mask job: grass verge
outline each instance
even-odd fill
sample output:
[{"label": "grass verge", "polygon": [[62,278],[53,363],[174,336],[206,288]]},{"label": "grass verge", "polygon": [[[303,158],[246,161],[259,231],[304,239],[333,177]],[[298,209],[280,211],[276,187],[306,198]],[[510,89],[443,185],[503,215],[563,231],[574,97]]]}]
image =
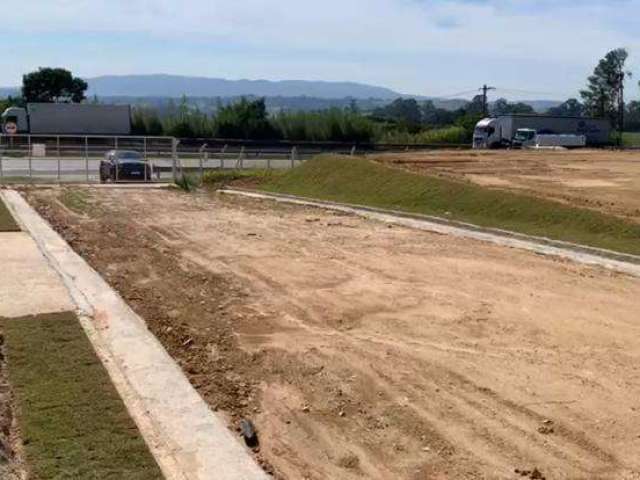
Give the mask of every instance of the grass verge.
[{"label": "grass verge", "polygon": [[420,175],[388,167],[362,158],[327,156],[321,156],[281,175],[262,182],[258,188],[269,192],[290,194],[333,201],[370,206],[445,217],[474,224],[560,240],[632,254],[640,254],[640,225],[601,213],[548,200],[436,177]]},{"label": "grass verge", "polygon": [[27,463],[32,478],[40,480],[59,479],[120,479],[143,480],[164,478],[97,356],[74,313],[58,313],[14,319],[3,319],[9,380],[15,395],[17,416]]},{"label": "grass verge", "polygon": [[203,184],[206,185],[218,187],[226,185],[230,183],[241,184],[243,183],[256,184],[268,181],[276,178],[282,175],[285,171],[270,169],[251,169],[239,170],[217,170],[204,172],[203,180]]},{"label": "grass verge", "polygon": [[6,206],[0,198],[0,232],[7,232],[20,231],[20,229]]}]

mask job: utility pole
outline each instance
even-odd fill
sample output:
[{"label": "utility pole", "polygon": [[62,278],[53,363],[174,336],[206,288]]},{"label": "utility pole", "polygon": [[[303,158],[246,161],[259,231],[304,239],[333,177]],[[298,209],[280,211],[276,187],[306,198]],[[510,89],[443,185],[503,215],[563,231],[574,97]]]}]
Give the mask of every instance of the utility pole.
[{"label": "utility pole", "polygon": [[485,118],[488,114],[488,92],[492,90],[497,90],[495,89],[497,88],[488,86],[486,84],[481,88],[483,100],[483,115]]}]

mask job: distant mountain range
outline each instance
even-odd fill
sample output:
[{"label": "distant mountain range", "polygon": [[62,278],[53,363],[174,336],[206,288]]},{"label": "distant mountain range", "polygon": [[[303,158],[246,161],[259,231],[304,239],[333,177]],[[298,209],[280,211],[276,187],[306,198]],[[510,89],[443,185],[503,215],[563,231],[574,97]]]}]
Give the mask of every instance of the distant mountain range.
[{"label": "distant mountain range", "polygon": [[214,78],[162,75],[103,76],[87,79],[89,86],[89,95],[106,96],[129,96],[140,97],[147,96],[180,97],[184,95],[191,97],[236,97],[244,95],[271,97],[292,97],[305,96],[326,99],[344,98],[365,99],[373,98],[390,100],[403,95],[387,88],[351,82],[337,82],[290,80],[277,81],[259,80],[229,80]]},{"label": "distant mountain range", "polygon": [[[215,98],[230,99],[243,96],[263,97],[281,99],[270,103],[280,105],[284,108],[290,108],[289,103],[294,107],[301,104],[310,105],[342,105],[346,99],[353,99],[366,105],[372,104],[383,104],[401,97],[422,100],[432,99],[437,107],[454,110],[466,105],[467,99],[443,99],[402,94],[388,88],[353,82],[340,82],[293,80],[274,81],[264,80],[239,80],[159,74],[154,75],[109,75],[86,79],[89,85],[88,97],[96,96],[105,103],[121,103],[146,104],[145,99],[154,99],[153,104],[159,98],[178,98],[185,96],[192,98]],[[525,101],[537,111],[543,112],[561,102],[543,100]],[[16,96],[20,93],[17,87],[0,88],[0,97]],[[312,103],[300,100],[305,98],[313,99]],[[295,99],[292,103],[282,99]]]}]

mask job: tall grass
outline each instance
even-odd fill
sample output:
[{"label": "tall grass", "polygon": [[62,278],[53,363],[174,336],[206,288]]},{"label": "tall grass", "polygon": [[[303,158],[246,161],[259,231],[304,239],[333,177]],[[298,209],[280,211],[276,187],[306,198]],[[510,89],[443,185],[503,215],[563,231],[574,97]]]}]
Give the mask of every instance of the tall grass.
[{"label": "tall grass", "polygon": [[624,132],[622,135],[622,145],[628,147],[640,147],[640,132]]},{"label": "tall grass", "polygon": [[383,134],[379,140],[380,143],[395,144],[461,144],[470,142],[468,132],[464,127],[456,126],[427,130],[416,133],[412,133],[400,131],[390,131]]},{"label": "tall grass", "polygon": [[213,137],[233,139],[305,141],[328,142],[415,144],[458,144],[470,142],[470,138],[475,122],[442,128],[431,128],[417,125],[408,132],[407,127],[399,123],[365,115],[353,110],[336,108],[310,112],[301,111],[291,112],[281,112],[272,116],[267,112],[264,100],[253,100],[242,99],[234,104],[220,107],[215,115],[209,115],[188,106],[185,100],[169,114],[161,118],[154,110],[142,107],[133,110],[133,129],[136,134],[145,135],[169,135],[181,138],[200,138]]},{"label": "tall grass", "polygon": [[312,112],[284,112],[277,115],[272,119],[273,126],[280,132],[283,139],[297,141],[338,141],[371,142],[375,140],[379,132],[378,126],[371,120],[359,114],[337,109],[331,109],[326,111]]}]

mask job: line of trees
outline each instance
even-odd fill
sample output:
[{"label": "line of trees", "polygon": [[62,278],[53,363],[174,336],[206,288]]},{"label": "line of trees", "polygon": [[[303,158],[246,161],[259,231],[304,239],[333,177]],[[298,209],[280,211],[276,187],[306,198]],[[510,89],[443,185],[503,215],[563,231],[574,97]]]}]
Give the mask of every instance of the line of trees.
[{"label": "line of trees", "polygon": [[354,102],[347,108],[333,108],[317,111],[282,111],[271,115],[267,110],[264,99],[242,99],[232,104],[220,106],[215,114],[207,115],[195,107],[190,106],[186,97],[178,104],[171,103],[163,116],[154,109],[146,107],[134,107],[132,120],[134,133],[141,135],[167,135],[185,138],[202,138],[211,137],[235,139],[313,141],[409,143],[464,143],[470,141],[474,126],[481,117],[481,110],[475,101],[453,112],[434,107],[433,102],[418,103],[415,99],[398,99],[387,106],[368,113],[360,112]]}]

